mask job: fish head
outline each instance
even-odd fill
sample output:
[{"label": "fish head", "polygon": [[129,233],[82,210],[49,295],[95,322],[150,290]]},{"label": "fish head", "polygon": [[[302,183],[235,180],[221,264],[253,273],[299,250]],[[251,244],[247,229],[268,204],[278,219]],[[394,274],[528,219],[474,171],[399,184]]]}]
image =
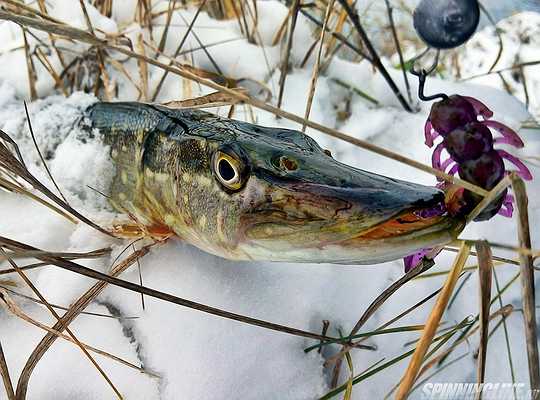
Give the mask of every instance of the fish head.
[{"label": "fish head", "polygon": [[464,225],[463,221],[449,216],[445,209],[445,194],[439,189],[390,178],[355,168],[337,161],[311,138],[299,131],[276,128],[267,128],[238,121],[221,126],[215,122],[207,127],[204,141],[205,160],[197,170],[195,181],[206,182],[206,187],[195,184],[183,189],[197,233],[191,242],[210,252],[231,259],[358,264],[376,263],[400,258],[423,248],[445,244],[454,240]]}]

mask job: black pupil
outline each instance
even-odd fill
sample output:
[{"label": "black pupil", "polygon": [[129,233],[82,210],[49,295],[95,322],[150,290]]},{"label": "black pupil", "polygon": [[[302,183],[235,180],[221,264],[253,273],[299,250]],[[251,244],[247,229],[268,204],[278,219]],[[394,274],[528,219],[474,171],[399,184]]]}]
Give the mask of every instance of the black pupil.
[{"label": "black pupil", "polygon": [[232,180],[235,176],[235,171],[231,165],[228,161],[221,159],[218,164],[218,169],[219,173],[223,180],[228,181]]}]

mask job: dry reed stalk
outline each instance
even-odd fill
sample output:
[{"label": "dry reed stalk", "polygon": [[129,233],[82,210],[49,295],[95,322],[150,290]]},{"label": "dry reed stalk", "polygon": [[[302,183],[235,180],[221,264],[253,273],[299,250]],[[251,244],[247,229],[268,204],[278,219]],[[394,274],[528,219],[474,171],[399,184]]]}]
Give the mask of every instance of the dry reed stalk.
[{"label": "dry reed stalk", "polygon": [[176,8],[176,4],[177,0],[173,0],[168,3],[167,15],[165,23],[165,26],[163,30],[158,47],[158,50],[156,56],[164,51],[168,35],[169,29],[172,19],[173,12]]},{"label": "dry reed stalk", "polygon": [[512,177],[516,172],[512,172],[504,178],[491,190],[489,192],[467,216],[467,223],[471,222],[494,200],[512,183]]},{"label": "dry reed stalk", "polygon": [[61,91],[63,95],[67,97],[68,95],[66,88],[57,72],[55,70],[47,56],[41,49],[38,45],[36,47],[35,53],[36,57],[51,76],[55,82],[55,88]]},{"label": "dry reed stalk", "polygon": [[[535,291],[533,256],[520,253],[521,287],[525,334],[527,349],[530,385],[531,389],[540,390],[540,365],[538,347],[538,338],[536,316]],[[531,248],[530,230],[528,212],[528,199],[524,181],[515,175],[512,180],[512,185],[516,201],[518,221],[518,238],[520,246],[524,248]]]},{"label": "dry reed stalk", "polygon": [[460,246],[460,252],[456,257],[450,274],[449,274],[435,305],[432,310],[415,351],[400,384],[396,395],[396,399],[401,400],[406,399],[417,377],[428,349],[432,343],[437,328],[455,287],[458,278],[464,266],[469,254],[470,248],[465,242]]},{"label": "dry reed stalk", "polygon": [[69,203],[66,198],[63,194],[51,173],[49,168],[42,154],[37,142],[32,126],[26,102],[23,102],[28,125],[31,137],[35,148],[44,167],[49,178],[65,203],[69,205]]},{"label": "dry reed stalk", "polygon": [[[480,384],[484,383],[485,377],[486,360],[488,347],[489,327],[489,314],[491,302],[491,292],[493,264],[491,249],[486,241],[479,241],[476,245],[476,249],[478,254],[479,290],[479,325],[480,329],[478,361],[477,368],[477,383]],[[478,391],[475,399],[481,400],[482,392]]]},{"label": "dry reed stalk", "polygon": [[35,68],[30,52],[29,44],[28,42],[26,30],[25,28],[22,28],[24,43],[24,48],[25,52],[27,69],[29,89],[30,97],[33,102],[38,98],[36,86],[37,74],[36,76]]},{"label": "dry reed stalk", "polygon": [[[161,103],[167,107],[180,109],[185,108],[198,108],[221,107],[227,105],[233,105],[238,103],[238,98],[230,96],[221,92],[215,92],[207,95],[180,101],[172,101]],[[191,81],[184,80],[183,81],[189,82]],[[242,88],[237,90],[242,91]]]},{"label": "dry reed stalk", "polygon": [[[464,343],[476,333],[480,328],[480,326],[476,326],[468,331],[468,332],[451,345],[450,347],[442,352],[436,356],[426,361],[421,369],[418,374],[418,378],[419,377],[425,374],[428,370],[432,368],[438,364],[456,349],[460,344]],[[496,311],[487,316],[489,322],[500,316],[503,320],[509,316],[514,310],[513,306],[511,304],[507,304]]]},{"label": "dry reed stalk", "polygon": [[[0,374],[2,378],[7,397],[8,400],[15,400],[15,395],[9,372],[8,366],[5,357],[2,345],[0,342]],[[0,300],[1,298],[1,291],[0,293]]]},{"label": "dry reed stalk", "polygon": [[[317,79],[318,79],[320,63],[324,44],[324,40],[327,26],[333,11],[334,0],[330,0],[327,7],[323,24],[319,40],[319,46],[317,55],[313,69],[308,94],[307,102],[304,115],[304,120],[307,121],[309,117],[315,92]],[[302,132],[305,132],[306,128],[305,122],[302,126]]]},{"label": "dry reed stalk", "polygon": [[[148,67],[146,62],[142,58],[137,60],[139,73],[140,77],[140,91],[141,97],[145,102],[149,100],[149,90]],[[138,34],[136,43],[135,47],[137,52],[145,57],[146,55],[145,47],[143,41],[143,37],[141,33]]]},{"label": "dry reed stalk", "polygon": [[[344,26],[345,28],[345,23],[347,19],[347,15],[346,11],[343,9],[339,12],[337,21],[334,29],[333,32],[340,34],[342,33]],[[330,52],[334,48],[336,40],[336,36],[332,35],[329,39],[325,56],[329,56]],[[349,4],[353,5],[354,0],[348,0]]]},{"label": "dry reed stalk", "polygon": [[[20,185],[16,185],[6,180],[0,176],[0,186],[5,188],[25,195],[36,200],[69,219],[73,221],[73,216],[91,226],[95,229],[109,236],[113,236],[109,232],[94,223],[73,208],[52,192],[30,173],[21,158],[17,158],[0,140],[0,170],[6,171],[23,180],[33,188],[37,190],[59,206],[59,208],[35,195]],[[16,154],[20,157],[20,152],[14,141],[4,132],[0,130],[0,138],[8,142],[14,147]]]}]

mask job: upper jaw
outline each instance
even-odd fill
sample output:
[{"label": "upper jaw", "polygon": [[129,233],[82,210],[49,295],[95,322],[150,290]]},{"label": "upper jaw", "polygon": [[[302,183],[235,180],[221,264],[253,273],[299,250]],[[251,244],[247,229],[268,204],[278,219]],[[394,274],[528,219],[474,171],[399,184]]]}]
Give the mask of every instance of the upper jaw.
[{"label": "upper jaw", "polygon": [[397,182],[383,189],[338,187],[296,181],[270,186],[273,201],[262,202],[241,219],[243,238],[239,245],[250,258],[280,261],[366,264],[386,261],[403,257],[423,248],[446,244],[454,240],[464,223],[449,216],[444,207],[444,194],[437,189],[419,186],[419,194],[410,193],[416,185]]}]

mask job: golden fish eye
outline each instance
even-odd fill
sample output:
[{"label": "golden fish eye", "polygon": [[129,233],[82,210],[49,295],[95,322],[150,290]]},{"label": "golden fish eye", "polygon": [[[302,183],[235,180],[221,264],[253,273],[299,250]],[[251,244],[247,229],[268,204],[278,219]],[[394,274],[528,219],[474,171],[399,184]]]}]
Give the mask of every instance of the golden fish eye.
[{"label": "golden fish eye", "polygon": [[220,183],[230,190],[236,190],[240,189],[242,185],[241,166],[241,162],[226,153],[218,152],[214,158],[214,172]]}]

